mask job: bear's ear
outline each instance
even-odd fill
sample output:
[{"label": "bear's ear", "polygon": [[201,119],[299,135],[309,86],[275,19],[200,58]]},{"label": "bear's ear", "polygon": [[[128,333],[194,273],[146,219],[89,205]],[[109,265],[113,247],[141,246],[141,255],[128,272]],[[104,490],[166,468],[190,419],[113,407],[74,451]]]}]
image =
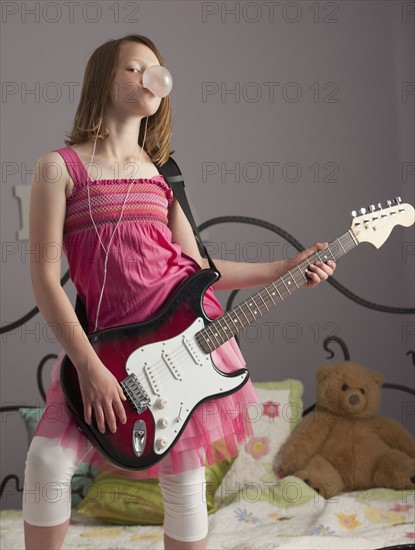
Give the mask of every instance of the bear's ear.
[{"label": "bear's ear", "polygon": [[378,384],[381,387],[383,383],[383,378],[381,374],[376,372],[374,373],[373,374],[373,379],[377,385]]},{"label": "bear's ear", "polygon": [[321,382],[334,372],[336,371],[336,367],[334,364],[330,363],[326,363],[321,366],[318,370],[316,374],[317,380],[319,382]]}]

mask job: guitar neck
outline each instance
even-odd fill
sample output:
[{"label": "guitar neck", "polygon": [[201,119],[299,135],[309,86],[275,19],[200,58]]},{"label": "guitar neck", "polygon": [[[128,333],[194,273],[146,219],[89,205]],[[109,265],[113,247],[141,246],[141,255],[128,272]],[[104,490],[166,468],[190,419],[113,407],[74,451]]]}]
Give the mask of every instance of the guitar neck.
[{"label": "guitar neck", "polygon": [[359,244],[351,230],[350,230],[329,244],[327,248],[316,252],[297,265],[287,273],[269,285],[263,288],[252,296],[221,316],[197,333],[196,337],[199,344],[206,353],[210,353],[232,337],[266,313],[273,307],[277,305],[306,283],[308,279],[305,272],[308,266],[318,261],[325,262],[329,260],[336,261]]}]

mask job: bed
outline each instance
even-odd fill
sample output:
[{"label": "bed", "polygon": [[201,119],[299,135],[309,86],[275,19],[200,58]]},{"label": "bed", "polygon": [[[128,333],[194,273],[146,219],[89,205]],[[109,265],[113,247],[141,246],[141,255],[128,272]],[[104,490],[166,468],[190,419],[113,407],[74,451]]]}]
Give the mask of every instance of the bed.
[{"label": "bed", "polygon": [[[207,470],[207,505],[209,513],[208,549],[261,550],[278,548],[293,549],[340,549],[415,548],[414,508],[414,491],[401,491],[378,489],[341,494],[327,501],[299,479],[291,476],[283,478],[276,475],[272,467],[272,459],[301,418],[303,385],[299,380],[288,380],[255,384],[260,403],[248,412],[258,418],[254,425],[254,438],[241,448],[237,458],[230,461],[223,461]],[[64,545],[65,549],[90,549],[111,550],[163,548],[163,533],[161,525],[163,516],[162,502],[156,480],[133,481],[117,476],[117,472],[106,462],[99,466],[81,465],[73,479],[72,494],[72,513],[69,530]],[[24,548],[21,510],[2,510],[0,547],[9,550]],[[21,408],[20,412],[26,424],[30,439],[43,408]]]},{"label": "bed", "polygon": [[[252,502],[243,499],[223,507],[210,516],[209,549],[228,549],[239,550],[258,549],[262,550],[278,548],[285,549],[371,549],[398,546],[402,548],[415,548],[411,542],[415,537],[413,522],[413,495],[402,496],[393,491],[378,490],[344,494],[332,502],[325,502],[321,499],[315,499],[310,490],[304,496],[305,502],[288,505],[277,501],[272,503],[262,501]],[[163,535],[161,526],[126,526],[105,524],[99,520],[86,517],[73,512],[64,549],[159,549],[163,548]],[[17,510],[6,510],[1,513],[1,547],[5,549],[23,549],[23,542],[21,512]],[[296,481],[287,479],[284,486]]]}]

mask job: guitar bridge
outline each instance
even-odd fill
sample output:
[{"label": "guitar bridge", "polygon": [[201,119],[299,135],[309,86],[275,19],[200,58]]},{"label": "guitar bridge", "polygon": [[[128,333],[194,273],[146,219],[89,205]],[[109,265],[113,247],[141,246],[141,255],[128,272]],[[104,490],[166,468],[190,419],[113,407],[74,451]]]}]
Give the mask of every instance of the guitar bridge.
[{"label": "guitar bridge", "polygon": [[126,378],[120,382],[120,384],[124,392],[125,392],[138,413],[140,414],[146,409],[150,402],[150,398],[145,390],[142,386],[137,377],[133,372]]}]

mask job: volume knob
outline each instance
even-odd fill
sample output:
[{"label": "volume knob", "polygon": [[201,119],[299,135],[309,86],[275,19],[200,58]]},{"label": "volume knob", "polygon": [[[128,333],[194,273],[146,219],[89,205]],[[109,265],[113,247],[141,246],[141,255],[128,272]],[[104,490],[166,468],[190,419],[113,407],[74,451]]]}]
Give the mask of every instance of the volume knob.
[{"label": "volume knob", "polygon": [[163,438],[158,438],[156,441],[156,445],[159,450],[160,450],[166,447],[167,445],[167,440]]},{"label": "volume knob", "polygon": [[166,407],[168,402],[167,401],[166,399],[160,397],[156,400],[155,404],[158,409],[162,409]]},{"label": "volume knob", "polygon": [[169,422],[168,418],[164,417],[163,417],[158,420],[158,426],[161,428],[166,428],[168,426]]}]

